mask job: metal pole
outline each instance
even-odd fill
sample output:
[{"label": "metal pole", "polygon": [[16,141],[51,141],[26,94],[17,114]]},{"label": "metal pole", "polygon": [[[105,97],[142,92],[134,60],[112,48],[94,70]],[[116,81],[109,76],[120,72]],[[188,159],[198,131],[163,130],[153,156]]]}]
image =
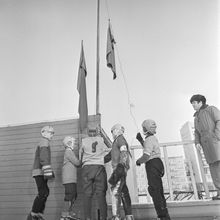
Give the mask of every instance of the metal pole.
[{"label": "metal pole", "polygon": [[99,114],[99,60],[100,62],[99,53],[99,22],[100,0],[97,0],[97,52],[96,50],[97,54],[96,67],[96,114]]},{"label": "metal pole", "polygon": [[175,200],[174,199],[172,185],[171,175],[169,163],[168,155],[166,146],[163,147],[164,156],[164,160],[166,168],[167,176],[169,190],[170,196],[171,201]]},{"label": "metal pole", "polygon": [[200,167],[201,175],[203,182],[204,191],[205,191],[207,199],[210,199],[210,195],[208,186],[204,170],[203,161],[202,163],[202,158],[201,154],[197,148],[197,153]]}]

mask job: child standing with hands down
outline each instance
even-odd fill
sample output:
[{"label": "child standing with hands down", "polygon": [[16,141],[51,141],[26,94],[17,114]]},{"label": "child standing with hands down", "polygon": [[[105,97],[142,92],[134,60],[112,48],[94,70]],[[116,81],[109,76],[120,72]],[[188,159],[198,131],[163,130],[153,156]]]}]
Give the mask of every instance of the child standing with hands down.
[{"label": "child standing with hands down", "polygon": [[155,121],[148,119],[149,120],[145,120],[142,124],[143,134],[145,135],[145,139],[144,141],[140,133],[138,133],[136,137],[143,147],[143,155],[136,161],[136,165],[139,166],[143,163],[145,163],[145,167],[147,175],[148,183],[148,190],[153,200],[154,206],[157,213],[158,218],[161,220],[170,220],[170,215],[169,217],[165,196],[164,198],[164,193],[162,181],[162,178],[164,174],[164,166],[161,157],[160,149],[158,140],[154,134],[156,134],[156,129],[157,127]]},{"label": "child standing with hands down", "polygon": [[49,191],[48,182],[49,179],[53,179],[55,177],[51,165],[51,155],[50,142],[52,139],[54,135],[54,130],[52,126],[44,126],[41,130],[41,135],[42,137],[40,141],[37,146],[35,153],[34,161],[33,165],[32,176],[35,180],[37,187],[38,191],[38,195],[36,196],[34,201],[33,204],[31,212],[27,215],[27,220],[44,220],[43,215],[45,208],[47,199],[49,195]]},{"label": "child standing with hands down", "polygon": [[62,181],[65,188],[64,205],[60,220],[74,219],[78,219],[73,211],[73,206],[75,201],[77,197],[77,168],[81,163],[77,156],[75,154],[74,150],[77,146],[77,142],[75,138],[70,136],[66,136],[63,140],[63,144],[65,148],[63,164],[62,171]]}]

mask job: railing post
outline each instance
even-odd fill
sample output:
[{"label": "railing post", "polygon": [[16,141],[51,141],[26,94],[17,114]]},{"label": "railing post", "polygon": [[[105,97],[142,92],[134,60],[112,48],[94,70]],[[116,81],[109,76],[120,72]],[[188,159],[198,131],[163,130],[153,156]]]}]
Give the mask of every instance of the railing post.
[{"label": "railing post", "polygon": [[193,188],[194,196],[194,197],[197,201],[199,198],[198,197],[198,193],[195,180],[194,172],[192,166],[192,164],[190,160],[187,160],[189,167],[191,180]]},{"label": "railing post", "polygon": [[210,195],[207,182],[206,180],[203,164],[201,154],[197,148],[196,147],[197,151],[198,159],[200,167],[201,175],[203,183],[204,190],[206,194],[207,199],[210,199]]},{"label": "railing post", "polygon": [[132,149],[130,150],[132,158],[132,162],[130,164],[130,170],[128,172],[128,178],[130,181],[129,180],[127,184],[129,188],[129,189],[132,202],[133,203],[139,203],[138,190],[137,182],[136,167],[135,158],[134,149]]},{"label": "railing post", "polygon": [[171,201],[172,201],[174,200],[172,187],[172,183],[170,169],[169,163],[167,150],[166,145],[163,145],[164,159],[166,168],[167,176],[169,190],[170,196]]}]

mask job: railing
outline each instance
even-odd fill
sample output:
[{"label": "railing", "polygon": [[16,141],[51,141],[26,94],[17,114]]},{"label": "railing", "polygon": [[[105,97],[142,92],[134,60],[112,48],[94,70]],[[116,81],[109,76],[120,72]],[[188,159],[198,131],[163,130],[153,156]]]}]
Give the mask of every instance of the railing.
[{"label": "railing", "polygon": [[[165,194],[167,194],[167,199],[171,200],[172,201],[176,200],[191,199],[193,196],[195,200],[197,200],[206,198],[209,199],[210,197],[210,192],[212,192],[215,190],[209,190],[205,175],[204,168],[202,161],[201,153],[195,148],[194,141],[182,141],[184,142],[179,142],[161,143],[160,146],[162,150],[162,154],[164,157],[164,163],[166,168],[166,172],[168,185],[169,192]],[[195,166],[193,166],[193,164],[195,165],[195,161],[192,161],[192,155],[190,155],[191,157],[190,159],[189,155],[185,155],[185,158],[188,164],[188,171],[190,175],[192,189],[190,190],[177,190],[173,189],[172,182],[168,152],[168,147],[181,147],[185,148],[185,152],[187,152],[188,147],[190,151],[193,148],[195,160],[197,160],[196,164],[197,164],[198,168],[200,168],[196,171],[201,173],[195,173]],[[142,146],[133,146],[131,147],[132,155],[135,155],[135,150],[140,149],[142,149]],[[195,175],[202,177],[201,178],[201,182],[202,188],[198,187],[198,183],[196,182]],[[133,164],[135,164],[134,160],[138,159],[133,157]],[[134,178],[134,181],[137,181],[137,178]]]}]

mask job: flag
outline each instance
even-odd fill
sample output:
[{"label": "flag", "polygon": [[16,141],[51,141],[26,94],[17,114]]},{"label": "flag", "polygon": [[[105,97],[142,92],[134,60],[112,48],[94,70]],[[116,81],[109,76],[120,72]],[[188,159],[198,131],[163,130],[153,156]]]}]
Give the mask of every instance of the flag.
[{"label": "flag", "polygon": [[86,83],[86,77],[87,73],[85,60],[83,47],[83,43],[82,41],[81,48],[81,52],[79,66],[78,74],[77,89],[79,93],[79,104],[78,108],[79,116],[79,126],[81,133],[86,127],[87,129],[88,119],[88,111],[87,102]]},{"label": "flag", "polygon": [[111,32],[110,21],[109,23],[107,35],[107,47],[106,54],[107,66],[112,69],[113,75],[113,79],[117,78],[116,77],[116,70],[115,61],[114,44],[116,43],[113,36]]}]

